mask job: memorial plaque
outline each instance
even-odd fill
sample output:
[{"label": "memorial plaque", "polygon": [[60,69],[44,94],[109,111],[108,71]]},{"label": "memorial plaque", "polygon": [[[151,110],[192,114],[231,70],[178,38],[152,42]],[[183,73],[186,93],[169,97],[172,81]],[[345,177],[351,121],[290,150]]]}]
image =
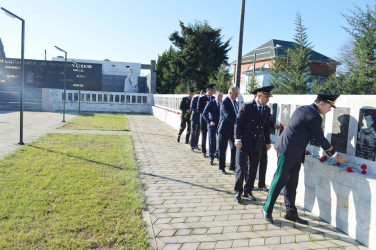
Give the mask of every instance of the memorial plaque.
[{"label": "memorial plaque", "polygon": [[291,105],[289,104],[282,104],[281,107],[281,124],[285,127],[286,127],[290,119],[290,115]]},{"label": "memorial plaque", "polygon": [[[311,145],[315,146],[320,147],[320,145],[317,140],[313,137],[310,142],[310,146]],[[320,115],[322,118],[322,122],[321,127],[324,132],[325,126],[325,115],[320,114]]]},{"label": "memorial plaque", "polygon": [[359,113],[358,131],[357,136],[356,152],[356,156],[368,160],[375,161],[376,153],[376,126],[375,122],[376,118],[376,109],[361,109]]},{"label": "memorial plaque", "polygon": [[[271,120],[273,124],[276,124],[276,120],[277,104],[275,103],[270,103],[269,106],[271,110],[270,116],[270,120]],[[270,134],[276,135],[275,134],[275,130],[274,128],[270,128]]]},{"label": "memorial plaque", "polygon": [[348,108],[336,108],[333,112],[333,117],[332,136],[331,143],[336,151],[346,154],[347,152],[347,144],[348,134],[350,114],[350,109]]},{"label": "memorial plaque", "polygon": [[[25,60],[25,88],[51,88],[64,89],[64,73],[65,63],[60,61],[27,60]],[[66,72],[67,79],[66,80],[66,89],[76,89],[98,91],[102,90],[102,64],[84,63],[75,64],[68,62]],[[8,58],[6,59],[0,59],[0,87],[19,87],[21,83],[21,59],[14,59]]]}]

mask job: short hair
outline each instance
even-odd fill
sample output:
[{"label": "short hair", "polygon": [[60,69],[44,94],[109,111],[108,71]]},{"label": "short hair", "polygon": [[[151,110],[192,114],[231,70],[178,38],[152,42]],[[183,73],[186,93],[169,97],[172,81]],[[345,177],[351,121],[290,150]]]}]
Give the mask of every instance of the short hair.
[{"label": "short hair", "polygon": [[314,103],[319,104],[322,100],[324,103],[328,103],[327,102],[317,97],[314,102]]},{"label": "short hair", "polygon": [[229,89],[229,93],[232,92],[230,93],[234,93],[234,92],[239,90],[240,89],[236,86],[231,86]]},{"label": "short hair", "polygon": [[214,93],[217,94],[221,92],[223,93],[223,91],[222,90],[218,90]]}]

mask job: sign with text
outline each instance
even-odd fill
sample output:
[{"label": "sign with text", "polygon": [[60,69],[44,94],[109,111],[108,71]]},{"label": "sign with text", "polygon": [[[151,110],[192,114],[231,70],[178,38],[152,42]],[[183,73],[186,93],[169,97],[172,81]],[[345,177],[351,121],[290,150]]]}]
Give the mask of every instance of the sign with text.
[{"label": "sign with text", "polygon": [[[25,88],[53,88],[64,89],[64,72],[65,62],[57,61],[29,60],[25,60]],[[66,77],[67,75],[66,84],[66,89],[76,89],[96,91],[102,91],[102,64],[86,63],[81,63],[75,64],[67,61]],[[9,59],[0,59],[0,87],[18,87],[21,83],[21,59]]]}]

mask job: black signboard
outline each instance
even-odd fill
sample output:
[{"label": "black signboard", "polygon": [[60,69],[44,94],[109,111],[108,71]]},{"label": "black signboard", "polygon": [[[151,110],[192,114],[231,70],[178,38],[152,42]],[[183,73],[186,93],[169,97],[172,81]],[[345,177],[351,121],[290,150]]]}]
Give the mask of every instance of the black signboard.
[{"label": "black signboard", "polygon": [[[57,61],[29,60],[25,60],[25,88],[51,88],[64,89],[64,68],[65,62]],[[102,64],[86,63],[80,63],[76,64],[68,62],[66,72],[67,77],[66,82],[66,89],[79,89],[81,86],[81,90],[102,91]],[[8,58],[6,59],[0,59],[0,87],[16,87],[20,86],[21,80],[21,59],[12,59]]]}]

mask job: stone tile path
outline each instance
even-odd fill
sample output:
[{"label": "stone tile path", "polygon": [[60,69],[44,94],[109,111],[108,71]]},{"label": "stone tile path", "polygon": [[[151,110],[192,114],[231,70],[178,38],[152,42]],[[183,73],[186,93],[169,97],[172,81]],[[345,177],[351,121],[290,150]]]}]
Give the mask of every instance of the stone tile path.
[{"label": "stone tile path", "polygon": [[209,158],[203,158],[198,151],[192,152],[188,145],[176,142],[176,131],[153,116],[143,115],[128,115],[138,165],[146,199],[147,210],[144,216],[148,223],[151,248],[158,249],[218,249],[222,248],[249,249],[353,249],[364,248],[359,243],[307,211],[299,208],[300,216],[310,221],[309,226],[291,223],[283,218],[284,212],[283,197],[278,198],[273,215],[276,221],[274,225],[265,222],[260,212],[267,196],[267,192],[257,191],[253,192],[258,199],[255,203],[246,199],[243,206],[234,201],[233,187],[235,178],[233,173],[224,176],[218,172],[218,162],[213,166],[209,166]]}]

